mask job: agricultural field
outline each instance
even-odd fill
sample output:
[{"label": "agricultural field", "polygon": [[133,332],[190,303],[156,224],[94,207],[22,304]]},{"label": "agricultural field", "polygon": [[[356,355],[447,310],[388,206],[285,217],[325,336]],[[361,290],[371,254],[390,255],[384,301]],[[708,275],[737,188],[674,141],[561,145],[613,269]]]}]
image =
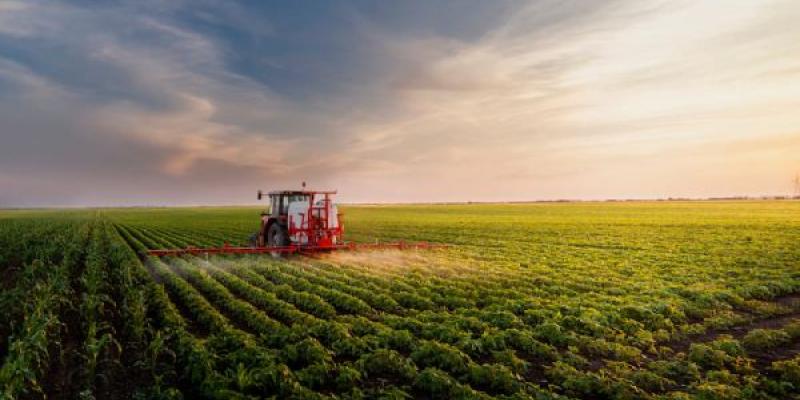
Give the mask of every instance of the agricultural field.
[{"label": "agricultural field", "polygon": [[154,258],[144,255],[146,249],[243,244],[258,227],[259,208],[156,208],[0,211],[0,360],[0,399],[110,399],[405,398],[524,399],[588,398],[595,399],[800,399],[800,201],[726,201],[722,202],[642,202],[372,206],[343,206],[347,239],[364,242],[397,240],[441,242],[451,246],[435,250],[338,252],[311,257],[272,258],[268,255]]}]

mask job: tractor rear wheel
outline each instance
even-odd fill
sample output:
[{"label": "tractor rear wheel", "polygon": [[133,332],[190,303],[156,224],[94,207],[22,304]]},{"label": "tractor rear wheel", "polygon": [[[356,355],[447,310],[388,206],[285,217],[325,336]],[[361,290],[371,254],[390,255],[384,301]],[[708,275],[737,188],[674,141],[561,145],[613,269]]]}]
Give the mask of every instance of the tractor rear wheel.
[{"label": "tractor rear wheel", "polygon": [[287,236],[283,228],[279,224],[275,223],[270,226],[268,233],[268,240],[269,246],[280,247],[289,245],[289,241]]},{"label": "tractor rear wheel", "polygon": [[[289,245],[289,240],[282,227],[279,224],[275,223],[270,226],[267,235],[268,245],[272,247],[281,247]],[[283,254],[280,252],[270,252],[271,256],[274,258],[280,258]]]}]

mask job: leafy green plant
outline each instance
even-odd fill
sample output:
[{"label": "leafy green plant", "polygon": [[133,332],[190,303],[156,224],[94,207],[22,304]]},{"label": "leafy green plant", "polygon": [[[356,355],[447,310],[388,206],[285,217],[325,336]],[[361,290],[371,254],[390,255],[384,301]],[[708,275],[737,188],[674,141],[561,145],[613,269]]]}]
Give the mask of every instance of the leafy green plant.
[{"label": "leafy green plant", "polygon": [[726,362],[730,361],[730,356],[724,351],[705,344],[695,343],[690,346],[688,354],[688,359],[693,362],[707,369],[720,369],[724,367]]},{"label": "leafy green plant", "polygon": [[417,373],[416,367],[412,361],[404,357],[395,351],[383,349],[379,349],[373,353],[367,354],[358,360],[357,364],[365,377],[378,377],[388,379],[412,380]]},{"label": "leafy green plant", "polygon": [[784,332],[783,330],[771,329],[754,329],[746,334],[742,340],[742,343],[745,348],[752,350],[767,350],[789,342],[791,338],[788,333]]},{"label": "leafy green plant", "polygon": [[773,362],[771,365],[771,369],[779,375],[781,380],[790,383],[795,388],[800,388],[800,357],[796,357],[793,359]]},{"label": "leafy green plant", "polygon": [[434,367],[456,374],[466,373],[471,361],[469,357],[456,348],[449,345],[432,341],[426,341],[422,343],[412,352],[411,357],[416,364],[425,367]]}]

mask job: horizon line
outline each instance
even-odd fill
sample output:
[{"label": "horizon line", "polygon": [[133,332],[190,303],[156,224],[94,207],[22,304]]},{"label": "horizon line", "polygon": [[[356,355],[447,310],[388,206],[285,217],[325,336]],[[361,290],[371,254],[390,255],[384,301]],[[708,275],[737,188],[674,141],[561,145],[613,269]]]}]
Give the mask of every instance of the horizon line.
[{"label": "horizon line", "polygon": [[[617,198],[595,199],[544,199],[500,201],[434,201],[402,202],[342,202],[336,204],[348,206],[393,206],[416,205],[489,205],[495,204],[499,205],[555,203],[602,203],[625,202],[704,202],[727,201],[789,201],[800,200],[800,195],[762,195],[760,196],[733,196],[696,198],[690,197],[642,198]],[[198,204],[166,205],[142,205],[66,206],[62,205],[42,206],[12,206],[8,207],[0,206],[0,210],[6,211],[17,210],[49,210],[70,209],[74,210],[87,209],[166,208],[199,208],[254,207],[263,206],[259,204]]]}]

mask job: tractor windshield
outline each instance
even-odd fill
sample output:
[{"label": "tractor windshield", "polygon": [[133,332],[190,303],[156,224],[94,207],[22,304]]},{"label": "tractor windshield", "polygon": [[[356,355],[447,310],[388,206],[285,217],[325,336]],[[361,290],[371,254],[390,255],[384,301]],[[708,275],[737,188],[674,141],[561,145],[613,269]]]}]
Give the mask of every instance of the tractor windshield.
[{"label": "tractor windshield", "polygon": [[310,195],[306,194],[294,194],[274,193],[270,195],[270,203],[267,209],[267,214],[278,213],[274,215],[286,215],[290,204],[296,202],[308,202],[310,199]]},{"label": "tractor windshield", "polygon": [[307,195],[290,195],[289,198],[289,203],[297,202],[308,201],[309,196]]}]

